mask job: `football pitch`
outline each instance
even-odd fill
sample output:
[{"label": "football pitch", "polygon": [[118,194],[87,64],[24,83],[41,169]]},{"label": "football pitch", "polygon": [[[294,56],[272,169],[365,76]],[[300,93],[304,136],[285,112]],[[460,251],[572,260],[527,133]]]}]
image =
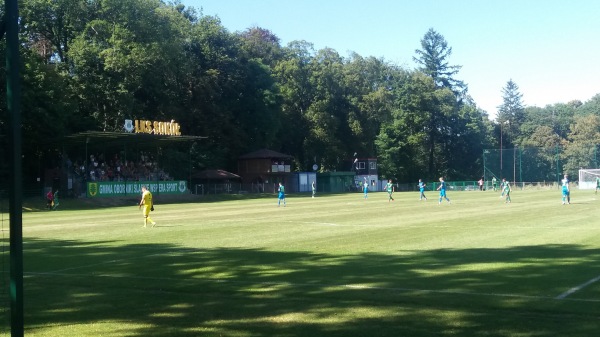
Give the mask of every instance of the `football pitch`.
[{"label": "football pitch", "polygon": [[[69,209],[67,198],[61,201],[65,209],[23,213],[25,336],[307,336],[586,336],[596,336],[600,328],[600,196],[591,191],[572,191],[572,204],[562,206],[560,190],[513,190],[511,204],[505,204],[496,191],[447,192],[452,202],[438,205],[436,192],[427,192],[428,201],[419,201],[417,192],[394,193],[395,201],[388,202],[386,192],[370,193],[366,201],[361,193],[311,197],[289,194],[286,207],[277,207],[276,195],[272,197],[157,205],[151,215],[158,225],[154,228],[142,228],[142,216],[133,199],[131,206]],[[10,336],[8,301],[8,224],[3,220],[3,306],[0,336]]]}]

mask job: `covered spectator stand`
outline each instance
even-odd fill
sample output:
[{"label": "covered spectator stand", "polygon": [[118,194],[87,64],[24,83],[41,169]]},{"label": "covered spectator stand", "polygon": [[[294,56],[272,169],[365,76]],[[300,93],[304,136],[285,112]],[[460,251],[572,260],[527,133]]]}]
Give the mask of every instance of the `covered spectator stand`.
[{"label": "covered spectator stand", "polygon": [[144,133],[106,132],[88,131],[67,136],[63,140],[59,163],[53,167],[46,166],[44,174],[44,189],[61,190],[63,196],[86,197],[111,197],[139,194],[140,185],[148,185],[152,193],[189,193],[192,165],[191,150],[195,142],[206,137]]}]

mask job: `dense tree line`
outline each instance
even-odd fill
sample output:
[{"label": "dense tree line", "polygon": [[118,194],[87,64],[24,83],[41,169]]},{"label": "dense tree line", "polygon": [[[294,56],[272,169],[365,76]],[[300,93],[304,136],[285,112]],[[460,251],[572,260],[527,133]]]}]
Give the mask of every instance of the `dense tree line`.
[{"label": "dense tree line", "polygon": [[[418,69],[406,69],[380,58],[353,53],[346,57],[331,49],[316,50],[308,41],[294,41],[283,47],[275,33],[260,27],[251,27],[242,32],[229,32],[218,19],[178,3],[154,0],[24,0],[20,2],[23,100],[24,165],[30,177],[36,176],[39,155],[59,152],[49,140],[85,130],[121,131],[124,119],[177,120],[184,134],[209,137],[192,148],[195,168],[221,168],[235,171],[238,155],[261,148],[269,148],[295,156],[295,169],[308,171],[316,162],[322,170],[348,169],[342,166],[354,155],[379,157],[380,174],[400,182],[446,176],[450,179],[471,179],[482,175],[482,149],[498,147],[500,132],[506,137],[505,146],[563,146],[567,169],[598,164],[582,161],[582,155],[596,148],[589,143],[600,144],[600,95],[585,103],[572,102],[544,107],[525,107],[516,84],[511,80],[502,91],[504,101],[495,122],[469,97],[467,85],[459,79],[460,66],[448,64],[452,50],[442,35],[432,29],[426,32],[414,56]],[[6,125],[5,99],[2,93],[0,124]],[[4,57],[5,43],[3,39],[0,52]]]},{"label": "dense tree line", "polygon": [[535,168],[539,173],[540,179],[554,180],[558,177],[555,173],[558,169],[560,174],[566,173],[576,178],[580,168],[600,168],[600,113],[600,94],[596,95],[586,102],[574,101],[549,105],[543,108],[525,106],[515,81],[509,80],[503,90],[503,103],[499,108],[496,126],[496,135],[502,133],[505,147],[534,148],[540,149],[528,157],[539,165]]}]

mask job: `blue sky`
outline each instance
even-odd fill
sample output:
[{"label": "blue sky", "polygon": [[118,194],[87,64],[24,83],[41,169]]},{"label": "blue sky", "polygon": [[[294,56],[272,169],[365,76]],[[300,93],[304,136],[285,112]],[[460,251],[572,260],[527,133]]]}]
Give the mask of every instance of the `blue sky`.
[{"label": "blue sky", "polygon": [[502,89],[511,78],[517,84],[526,106],[540,106],[577,100],[585,102],[600,92],[600,1],[592,0],[378,0],[181,0],[183,4],[196,8],[205,15],[218,16],[225,27],[232,32],[241,31],[253,26],[269,29],[280,38],[282,45],[295,40],[303,40],[313,43],[316,50],[327,47],[332,48],[346,58],[351,50],[363,56],[380,57],[409,69],[418,67],[412,59],[425,33],[431,27],[444,36],[453,52],[449,60],[450,64],[463,66],[456,78],[465,81],[469,87],[469,92],[477,104],[494,118],[497,108],[502,102]]}]

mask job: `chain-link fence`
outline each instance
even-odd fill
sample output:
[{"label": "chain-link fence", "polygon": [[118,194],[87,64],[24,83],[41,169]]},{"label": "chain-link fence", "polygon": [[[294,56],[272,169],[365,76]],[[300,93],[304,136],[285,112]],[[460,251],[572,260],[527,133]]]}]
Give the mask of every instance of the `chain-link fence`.
[{"label": "chain-link fence", "polygon": [[560,146],[550,147],[519,147],[500,149],[487,149],[483,150],[484,180],[491,180],[493,176],[500,180],[504,178],[513,182],[557,182],[561,180],[563,174],[567,173],[576,180],[578,169],[583,168],[598,168],[599,162],[597,144],[589,144],[576,148],[565,148]]}]

